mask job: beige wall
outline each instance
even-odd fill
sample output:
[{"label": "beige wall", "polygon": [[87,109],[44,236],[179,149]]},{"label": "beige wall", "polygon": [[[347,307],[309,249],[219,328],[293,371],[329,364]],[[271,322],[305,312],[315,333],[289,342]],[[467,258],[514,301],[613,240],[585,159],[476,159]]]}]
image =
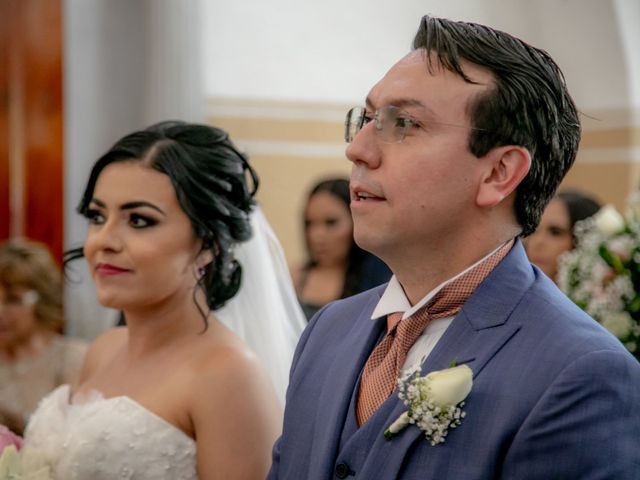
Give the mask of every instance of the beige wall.
[{"label": "beige wall", "polygon": [[620,109],[615,110],[583,112],[582,120],[583,126],[582,138],[576,163],[565,179],[562,186],[583,188],[596,193],[602,201],[613,204],[620,209],[624,208],[626,199],[631,192],[637,190],[640,186],[640,128],[633,119],[640,118],[637,111]]},{"label": "beige wall", "polygon": [[281,241],[290,265],[296,265],[304,259],[304,251],[302,235],[302,212],[306,195],[316,181],[331,176],[348,176],[351,166],[344,156],[343,125],[345,113],[349,107],[337,105],[285,102],[218,99],[210,99],[208,122],[227,130],[236,144],[250,155],[251,162],[260,175],[261,182],[258,197],[268,218]]},{"label": "beige wall", "polygon": [[[210,99],[208,121],[217,126],[227,129],[238,146],[248,153],[261,178],[261,185],[258,197],[283,246],[290,264],[296,264],[304,258],[301,215],[306,194],[316,180],[335,175],[348,175],[351,166],[344,156],[343,124],[348,105],[246,100]],[[577,161],[563,183],[562,187],[579,187],[595,193],[604,203],[612,203],[623,209],[626,196],[640,184],[640,127],[632,125],[634,117],[640,118],[637,112],[617,110],[583,112],[583,134]]]}]

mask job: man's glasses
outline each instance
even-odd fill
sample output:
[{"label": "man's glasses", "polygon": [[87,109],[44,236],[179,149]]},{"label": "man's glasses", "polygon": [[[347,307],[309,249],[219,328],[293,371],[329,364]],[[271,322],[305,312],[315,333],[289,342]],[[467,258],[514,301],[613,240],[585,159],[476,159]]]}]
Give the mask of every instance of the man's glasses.
[{"label": "man's glasses", "polygon": [[[359,131],[373,120],[378,140],[387,143],[401,143],[405,138],[408,129],[421,125],[416,120],[412,119],[410,115],[399,107],[389,105],[380,108],[371,116],[364,107],[354,107],[347,113],[345,123],[345,131],[344,138],[347,143],[351,143]],[[430,123],[479,131],[489,132],[491,131],[481,128],[438,122],[430,122]]]},{"label": "man's glasses", "polygon": [[368,115],[365,107],[353,107],[347,114],[345,122],[345,142],[351,143],[359,131],[370,122],[374,120],[374,124],[378,138],[385,143],[400,143],[404,140],[407,130],[412,127],[419,125],[416,121],[410,118],[409,114],[398,107],[389,105],[382,107],[375,111],[374,116]]}]

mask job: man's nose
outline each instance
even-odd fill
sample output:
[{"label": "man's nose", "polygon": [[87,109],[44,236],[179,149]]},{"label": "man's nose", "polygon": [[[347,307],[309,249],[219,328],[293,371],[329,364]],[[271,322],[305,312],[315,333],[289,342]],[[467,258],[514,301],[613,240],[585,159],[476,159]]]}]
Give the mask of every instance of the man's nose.
[{"label": "man's nose", "polygon": [[349,143],[346,149],[346,158],[355,165],[362,165],[368,168],[376,168],[380,165],[381,155],[380,147],[376,137],[375,122],[372,121],[367,124],[356,134],[351,143]]}]

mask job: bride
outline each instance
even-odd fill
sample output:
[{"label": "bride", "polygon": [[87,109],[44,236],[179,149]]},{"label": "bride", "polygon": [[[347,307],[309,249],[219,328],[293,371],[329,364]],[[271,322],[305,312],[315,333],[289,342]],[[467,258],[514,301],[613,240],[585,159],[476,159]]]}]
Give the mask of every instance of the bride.
[{"label": "bride", "polygon": [[105,333],[91,345],[78,385],[60,387],[43,400],[26,429],[24,453],[46,459],[55,479],[246,479],[265,478],[270,464],[270,449],[280,431],[283,395],[293,348],[305,322],[292,289],[280,246],[254,201],[258,178],[245,157],[235,148],[224,131],[213,127],[177,122],[164,122],[121,138],[94,166],[78,210],[90,222],[84,247],[68,252],[66,261],[86,256],[101,304],[124,311],[128,325]]}]

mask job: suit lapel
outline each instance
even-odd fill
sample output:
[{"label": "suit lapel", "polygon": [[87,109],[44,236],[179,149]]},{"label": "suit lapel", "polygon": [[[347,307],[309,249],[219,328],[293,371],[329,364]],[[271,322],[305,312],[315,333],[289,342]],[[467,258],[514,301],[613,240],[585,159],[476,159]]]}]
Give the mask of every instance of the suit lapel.
[{"label": "suit lapel", "polygon": [[[358,384],[360,373],[371,351],[382,335],[386,328],[386,319],[383,317],[372,321],[370,316],[380,297],[379,289],[378,294],[370,296],[368,301],[360,310],[360,315],[353,324],[353,328],[338,340],[340,348],[330,350],[333,357],[327,368],[326,382],[322,389],[322,393],[317,402],[318,408],[316,416],[316,433],[314,443],[314,450],[319,453],[314,455],[310,462],[310,472],[323,472],[328,466],[319,464],[322,458],[331,462],[337,452],[354,390]],[[342,319],[342,321],[348,322],[349,318]],[[333,469],[333,465],[327,468]],[[350,315],[345,313],[346,318]]]},{"label": "suit lapel", "polygon": [[423,375],[432,371],[446,368],[454,361],[458,364],[467,364],[477,376],[485,365],[500,347],[521,327],[517,324],[507,322],[510,315],[522,297],[525,291],[533,282],[534,276],[521,244],[518,240],[511,251],[469,298],[425,362],[422,368]]}]

